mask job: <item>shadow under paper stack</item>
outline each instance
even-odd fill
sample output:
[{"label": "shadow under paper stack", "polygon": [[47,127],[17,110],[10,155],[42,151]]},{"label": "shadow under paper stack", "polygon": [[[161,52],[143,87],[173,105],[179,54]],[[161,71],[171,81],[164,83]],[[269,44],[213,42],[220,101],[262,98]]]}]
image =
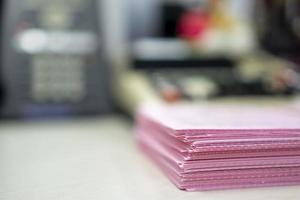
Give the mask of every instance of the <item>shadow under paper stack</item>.
[{"label": "shadow under paper stack", "polygon": [[177,187],[184,190],[193,191],[237,188],[292,185],[300,184],[300,111],[292,106],[273,107],[269,106],[215,105],[193,105],[189,104],[157,105],[143,105],[137,115],[137,139],[142,151],[151,158]]}]

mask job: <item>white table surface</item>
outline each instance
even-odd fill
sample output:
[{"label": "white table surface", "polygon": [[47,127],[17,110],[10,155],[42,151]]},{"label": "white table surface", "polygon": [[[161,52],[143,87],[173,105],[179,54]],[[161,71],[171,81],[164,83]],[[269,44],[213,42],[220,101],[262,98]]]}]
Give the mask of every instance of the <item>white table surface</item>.
[{"label": "white table surface", "polygon": [[91,200],[95,199],[150,200],[239,200],[300,200],[300,186],[233,190],[202,192],[186,192],[178,190],[151,162],[140,153],[134,142],[132,125],[120,117],[113,116],[100,118],[65,120],[61,121],[23,122],[0,122],[0,200]]}]

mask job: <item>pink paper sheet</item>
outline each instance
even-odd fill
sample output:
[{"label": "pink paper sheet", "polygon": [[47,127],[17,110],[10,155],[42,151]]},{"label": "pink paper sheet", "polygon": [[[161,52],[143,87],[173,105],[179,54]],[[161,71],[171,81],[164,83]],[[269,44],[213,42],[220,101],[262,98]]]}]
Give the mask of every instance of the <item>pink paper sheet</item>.
[{"label": "pink paper sheet", "polygon": [[280,185],[292,185],[300,183],[300,111],[287,106],[274,108],[270,107],[206,105],[145,105],[139,111],[136,119],[137,125],[136,129],[138,141],[143,151],[155,161],[175,185],[181,189],[192,191],[201,190],[222,189]]}]

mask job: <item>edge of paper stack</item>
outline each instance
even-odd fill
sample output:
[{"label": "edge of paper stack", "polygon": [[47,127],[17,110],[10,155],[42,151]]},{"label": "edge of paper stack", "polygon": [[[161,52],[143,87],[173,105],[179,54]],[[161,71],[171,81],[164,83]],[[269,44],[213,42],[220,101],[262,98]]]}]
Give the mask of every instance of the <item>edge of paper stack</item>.
[{"label": "edge of paper stack", "polygon": [[141,106],[136,117],[136,135],[138,143],[143,152],[155,162],[169,179],[181,190],[194,191],[271,186],[300,185],[300,111],[289,106],[279,107],[265,106],[265,107],[233,105],[191,105],[177,104],[173,105],[157,104],[150,104]]}]

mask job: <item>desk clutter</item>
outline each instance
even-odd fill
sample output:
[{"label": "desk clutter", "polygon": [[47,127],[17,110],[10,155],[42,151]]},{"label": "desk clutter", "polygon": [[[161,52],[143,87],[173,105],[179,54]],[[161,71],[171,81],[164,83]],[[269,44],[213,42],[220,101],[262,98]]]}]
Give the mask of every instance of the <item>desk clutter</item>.
[{"label": "desk clutter", "polygon": [[136,116],[136,137],[141,150],[156,163],[168,178],[180,189],[190,191],[196,191],[241,188],[271,186],[300,185],[300,111],[291,106],[257,106],[210,104],[181,104],[159,105],[150,104],[141,106]]}]

